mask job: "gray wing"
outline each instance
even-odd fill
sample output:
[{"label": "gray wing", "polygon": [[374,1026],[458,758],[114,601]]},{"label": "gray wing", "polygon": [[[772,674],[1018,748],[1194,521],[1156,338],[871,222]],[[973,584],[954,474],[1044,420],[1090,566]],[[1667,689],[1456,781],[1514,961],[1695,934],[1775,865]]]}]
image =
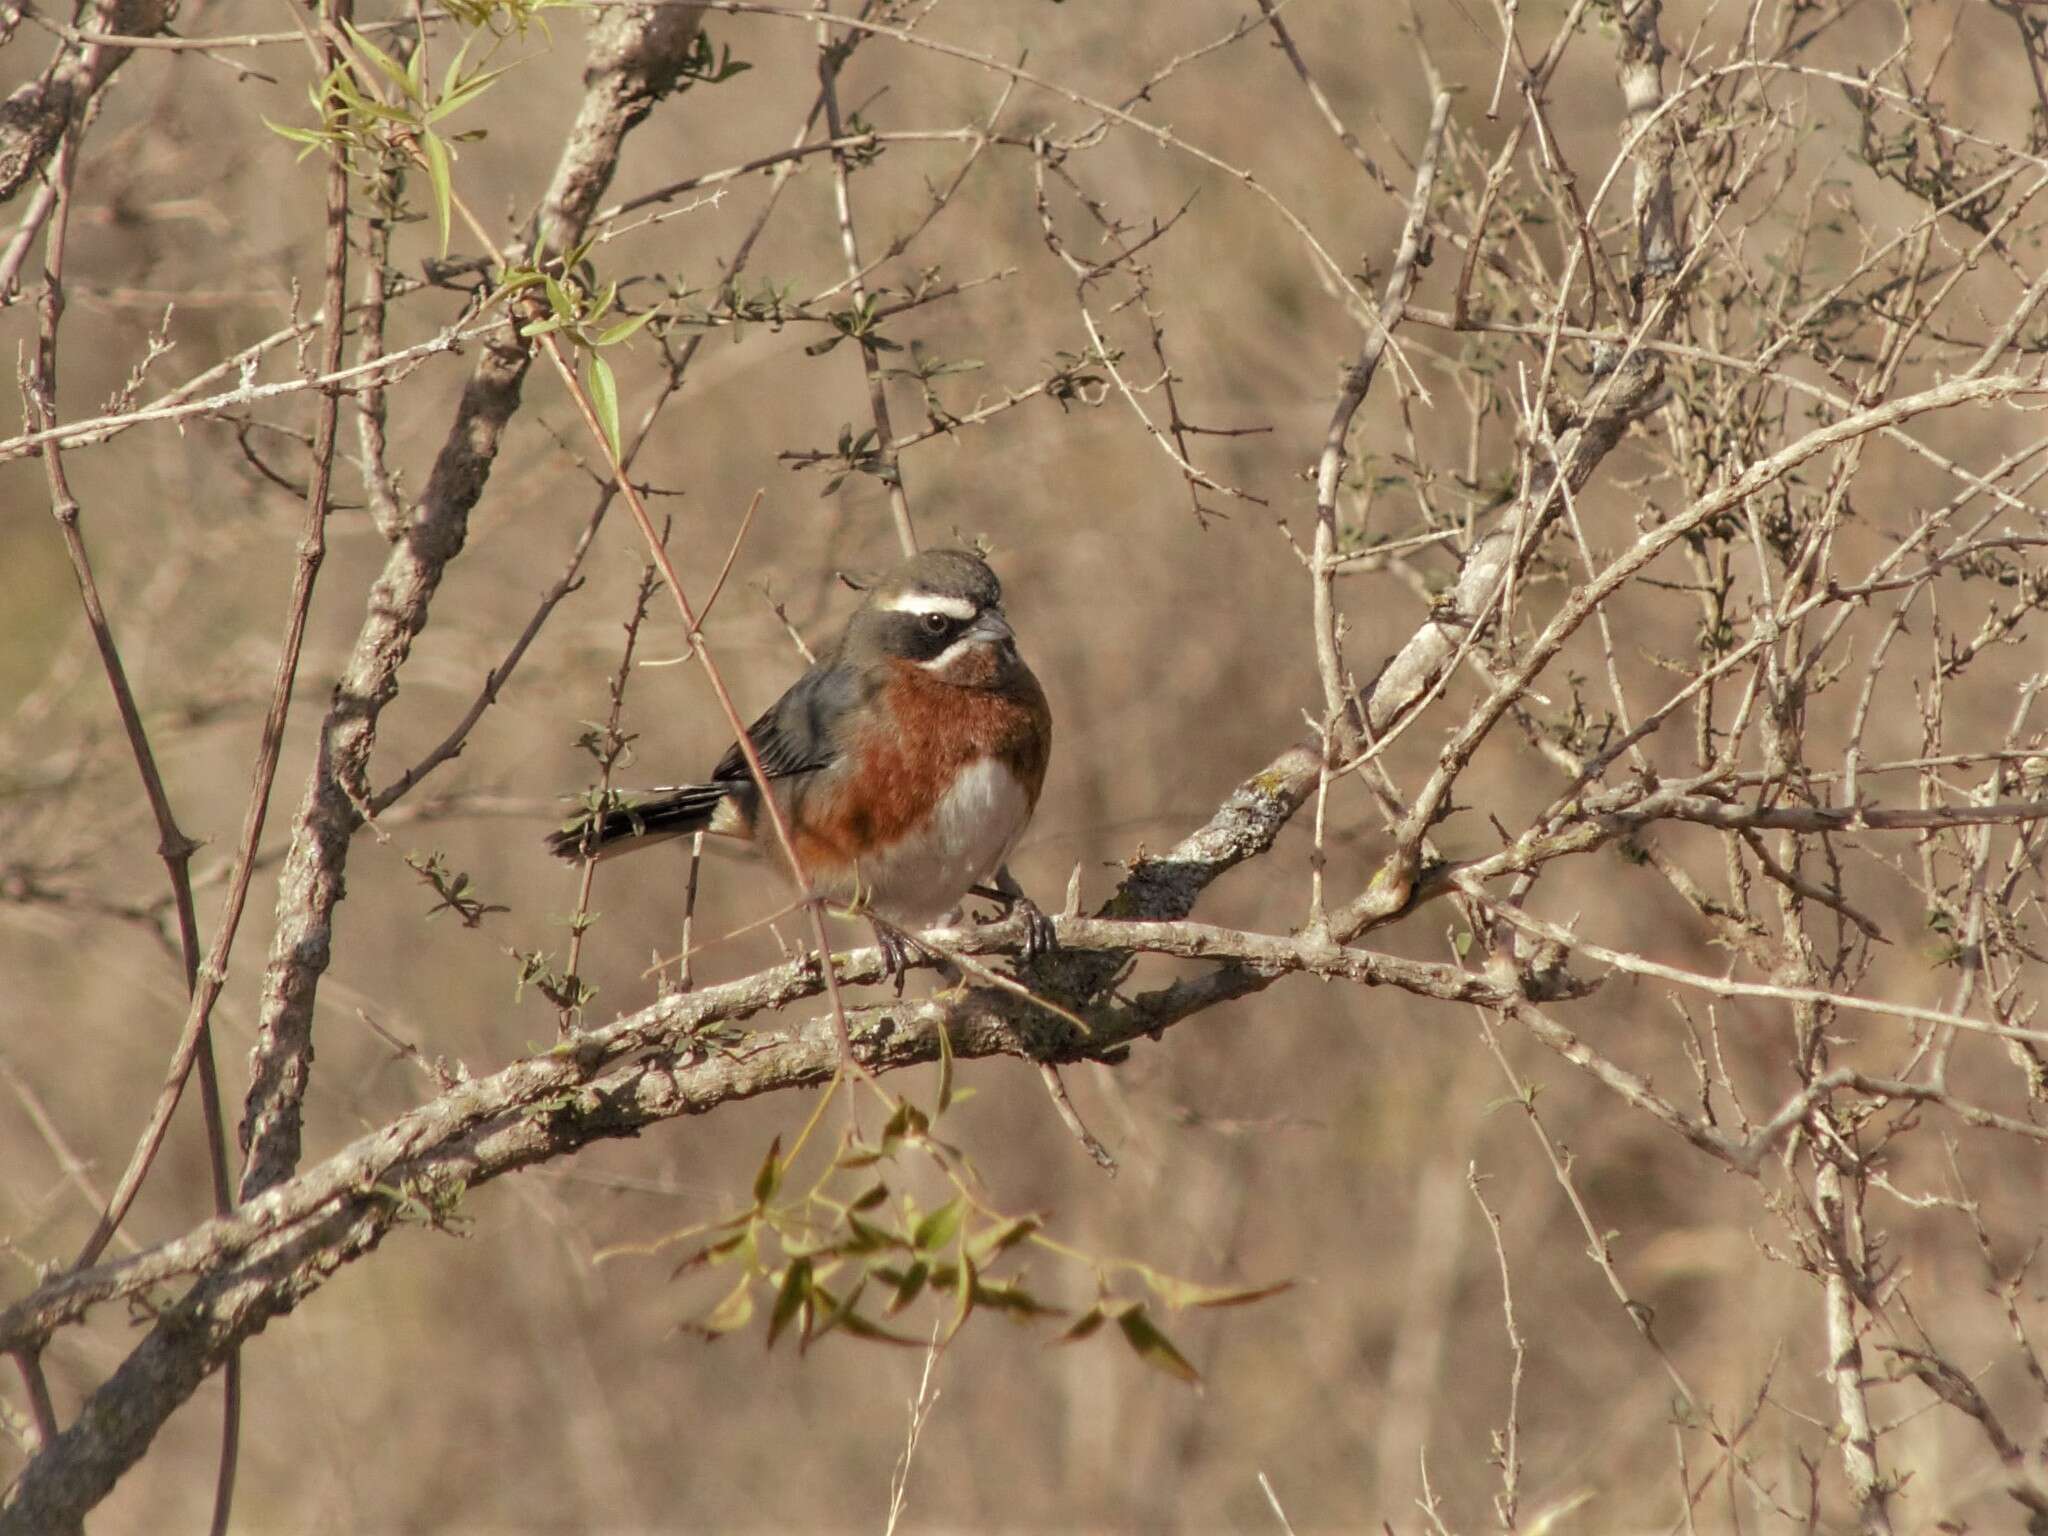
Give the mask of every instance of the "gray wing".
[{"label": "gray wing", "polygon": [[[812,773],[832,765],[842,755],[840,726],[846,715],[861,701],[858,679],[834,657],[815,664],[767,711],[747,729],[768,779],[784,779]],[[750,772],[737,742],[723,756],[711,774],[713,783],[734,783],[750,779]]]}]

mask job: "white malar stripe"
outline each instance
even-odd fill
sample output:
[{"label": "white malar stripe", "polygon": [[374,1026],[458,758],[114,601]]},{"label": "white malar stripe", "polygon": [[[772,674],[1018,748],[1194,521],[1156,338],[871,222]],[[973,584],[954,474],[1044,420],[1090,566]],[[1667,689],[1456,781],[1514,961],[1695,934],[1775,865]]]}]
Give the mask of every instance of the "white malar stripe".
[{"label": "white malar stripe", "polygon": [[956,640],[943,651],[933,658],[917,663],[923,669],[942,674],[971,649],[988,643],[988,635],[970,633]]},{"label": "white malar stripe", "polygon": [[923,615],[935,613],[963,621],[974,619],[977,609],[972,602],[963,598],[924,591],[909,591],[880,606],[882,611]]}]

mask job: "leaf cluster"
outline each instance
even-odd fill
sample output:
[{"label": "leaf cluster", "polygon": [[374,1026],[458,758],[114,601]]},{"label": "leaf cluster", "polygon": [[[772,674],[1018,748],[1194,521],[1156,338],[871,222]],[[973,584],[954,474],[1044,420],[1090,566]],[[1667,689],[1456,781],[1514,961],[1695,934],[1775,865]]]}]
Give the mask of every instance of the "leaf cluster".
[{"label": "leaf cluster", "polygon": [[488,38],[493,52],[501,37],[481,26],[466,38],[437,83],[430,78],[424,26],[401,57],[382,47],[359,29],[343,21],[348,49],[326,76],[308,87],[318,126],[307,128],[264,121],[278,135],[302,146],[301,157],[323,148],[339,155],[354,174],[368,175],[364,162],[380,167],[391,159],[420,165],[426,171],[433,195],[440,256],[447,256],[454,198],[452,170],[454,144],[482,139],[484,129],[449,134],[444,125],[449,116],[479,99],[512,65],[469,64],[470,50],[480,38]]},{"label": "leaf cluster", "polygon": [[[907,1099],[895,1100],[888,1120],[872,1140],[849,1128],[809,1186],[793,1191],[791,1178],[811,1129],[786,1155],[777,1136],[758,1167],[745,1210],[677,1232],[648,1248],[612,1250],[601,1258],[691,1243],[674,1276],[723,1269],[734,1278],[718,1298],[679,1327],[710,1341],[747,1330],[760,1317],[766,1347],[794,1337],[800,1352],[830,1334],[907,1347],[946,1346],[978,1311],[1021,1324],[1066,1322],[1050,1343],[1075,1343],[1102,1333],[1121,1340],[1143,1363],[1193,1385],[1200,1375],[1160,1323],[1159,1312],[1246,1304],[1286,1289],[1288,1284],[1218,1288],[1175,1277],[1141,1263],[1084,1253],[1050,1237],[1043,1213],[1007,1213],[990,1206],[964,1153],[934,1135],[934,1121],[969,1094],[954,1091],[952,1057],[943,1051],[935,1108],[929,1113]],[[1034,1252],[1090,1278],[1095,1299],[1078,1309],[1050,1301],[1030,1280],[1023,1260]],[[922,1203],[906,1184],[936,1171],[948,1196],[937,1204]],[[905,1315],[921,1304],[931,1313],[929,1326],[906,1327]]]},{"label": "leaf cluster", "polygon": [[521,334],[532,339],[557,333],[584,354],[582,381],[614,460],[623,456],[616,374],[602,350],[624,343],[652,321],[659,311],[650,309],[605,323],[618,307],[619,283],[610,280],[599,285],[585,260],[591,245],[587,242],[553,262],[517,265],[504,273],[493,299],[509,301],[521,293],[537,291],[545,302],[545,313],[521,325]]},{"label": "leaf cluster", "polygon": [[440,898],[427,914],[430,918],[445,910],[455,912],[466,928],[478,928],[484,917],[493,913],[510,912],[510,907],[483,899],[476,891],[468,871],[451,871],[442,852],[437,849],[423,855],[416,852],[405,855],[405,862]]}]

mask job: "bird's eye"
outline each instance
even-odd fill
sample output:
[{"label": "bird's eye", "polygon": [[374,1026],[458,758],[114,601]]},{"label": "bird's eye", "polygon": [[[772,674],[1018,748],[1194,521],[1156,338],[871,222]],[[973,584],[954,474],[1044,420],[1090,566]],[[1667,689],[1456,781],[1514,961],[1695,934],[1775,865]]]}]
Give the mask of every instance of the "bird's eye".
[{"label": "bird's eye", "polygon": [[949,621],[946,615],[936,612],[930,612],[923,615],[923,624],[927,633],[937,636],[945,633],[949,626]]}]

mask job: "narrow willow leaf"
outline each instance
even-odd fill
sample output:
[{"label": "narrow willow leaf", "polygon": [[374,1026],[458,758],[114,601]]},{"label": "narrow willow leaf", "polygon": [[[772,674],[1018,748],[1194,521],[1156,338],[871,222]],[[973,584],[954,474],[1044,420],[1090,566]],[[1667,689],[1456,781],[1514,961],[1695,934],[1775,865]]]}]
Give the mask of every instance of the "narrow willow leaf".
[{"label": "narrow willow leaf", "polygon": [[835,1326],[849,1335],[869,1341],[922,1349],[929,1347],[929,1340],[888,1331],[867,1317],[849,1310],[836,1319]]},{"label": "narrow willow leaf", "polygon": [[805,1346],[837,1328],[856,1315],[855,1310],[867,1284],[867,1276],[862,1276],[852,1287],[843,1299],[836,1298],[821,1284],[812,1287],[815,1302],[828,1309],[814,1331],[805,1336]]},{"label": "narrow willow leaf", "polygon": [[452,176],[449,153],[444,142],[432,132],[421,132],[418,140],[433,191],[441,257],[446,258],[450,244],[452,209]]},{"label": "narrow willow leaf", "polygon": [[261,120],[269,130],[288,140],[314,149],[329,141],[330,136],[322,132],[277,123],[263,116]]},{"label": "narrow willow leaf", "polygon": [[1042,1302],[1019,1283],[977,1281],[974,1288],[974,1298],[977,1305],[1001,1312],[1020,1322],[1039,1317],[1065,1316],[1065,1309]]},{"label": "narrow willow leaf", "polygon": [[1234,1287],[1205,1286],[1142,1268],[1141,1272],[1148,1287],[1171,1309],[1179,1310],[1190,1307],[1215,1308],[1250,1304],[1291,1289],[1294,1282],[1289,1280],[1258,1286]]},{"label": "narrow willow leaf", "polygon": [[971,1260],[962,1258],[956,1283],[956,1307],[954,1315],[945,1333],[943,1342],[950,1342],[959,1332],[972,1312],[975,1300],[978,1278]]},{"label": "narrow willow leaf", "polygon": [[968,1254],[978,1263],[984,1263],[1040,1230],[1041,1224],[1037,1217],[1025,1216],[1005,1221],[984,1229],[970,1238],[967,1247]]},{"label": "narrow willow leaf", "polygon": [[1131,1308],[1116,1320],[1127,1343],[1143,1362],[1190,1385],[1200,1386],[1200,1375],[1151,1319],[1145,1307],[1141,1305]]},{"label": "narrow willow leaf", "polygon": [[811,1294],[812,1268],[810,1259],[800,1258],[790,1262],[777,1294],[768,1326],[766,1344],[771,1349]]},{"label": "narrow willow leaf", "polygon": [[935,1114],[943,1117],[953,1101],[955,1065],[949,1034],[942,1019],[938,1025],[939,1047],[940,1053],[938,1087]]},{"label": "narrow willow leaf", "polygon": [[698,1326],[706,1333],[715,1335],[729,1333],[746,1326],[753,1316],[752,1277],[743,1277],[739,1283]]},{"label": "narrow willow leaf", "polygon": [[773,1140],[753,1183],[753,1196],[757,1206],[766,1204],[775,1194],[779,1186],[783,1171],[779,1156],[780,1139],[778,1134]]},{"label": "narrow willow leaf", "polygon": [[600,347],[612,346],[634,335],[654,318],[656,311],[650,310],[617,323],[600,333],[595,344]]},{"label": "narrow willow leaf", "polygon": [[416,97],[407,69],[347,20],[340,22],[353,45],[363,54],[376,69],[387,76],[410,97]]},{"label": "narrow willow leaf", "polygon": [[1091,1308],[1078,1319],[1053,1342],[1059,1344],[1075,1343],[1086,1339],[1099,1330],[1108,1319],[1105,1310],[1099,1305]]},{"label": "narrow willow leaf", "polygon": [[892,1315],[903,1310],[923,1291],[930,1272],[926,1263],[920,1259],[899,1276],[890,1271],[876,1270],[877,1275],[895,1287],[895,1292],[886,1309]]},{"label": "narrow willow leaf", "polygon": [[929,1252],[944,1248],[958,1235],[965,1216],[965,1204],[963,1199],[957,1197],[923,1217],[916,1225],[912,1235],[912,1246],[921,1252]]},{"label": "narrow willow leaf", "polygon": [[585,380],[595,414],[604,433],[612,458],[617,462],[622,456],[617,387],[614,372],[606,359],[594,350],[587,358]]}]

